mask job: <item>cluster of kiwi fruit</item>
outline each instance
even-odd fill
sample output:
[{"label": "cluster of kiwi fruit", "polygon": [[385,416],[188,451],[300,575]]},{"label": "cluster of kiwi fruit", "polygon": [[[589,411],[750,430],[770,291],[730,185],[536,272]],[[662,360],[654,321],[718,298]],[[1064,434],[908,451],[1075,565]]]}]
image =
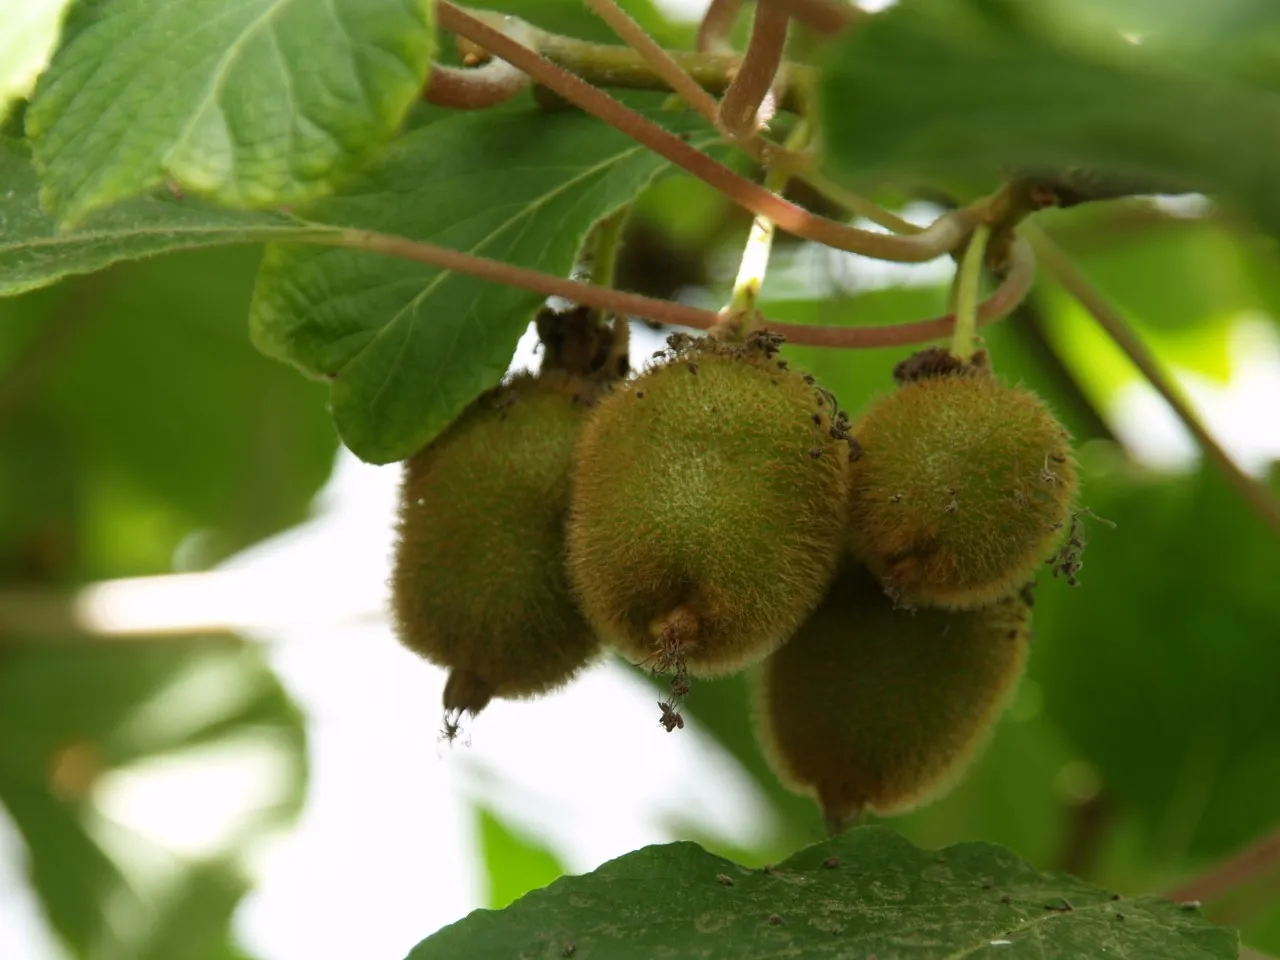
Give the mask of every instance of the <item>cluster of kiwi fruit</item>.
[{"label": "cluster of kiwi fruit", "polygon": [[444,694],[446,735],[494,698],[530,697],[562,685],[606,648],[669,679],[659,718],[668,731],[684,726],[680,709],[694,679],[753,669],[758,697],[756,732],[783,782],[818,799],[833,832],[867,811],[898,813],[941,791],[976,751],[1015,687],[1027,654],[1033,573],[1046,560],[1072,579],[1079,565],[1073,524],[1077,479],[1068,433],[1032,392],[999,381],[982,352],[963,362],[941,348],[920,352],[894,369],[897,385],[851,422],[828,391],[779,357],[780,338],[761,330],[739,338],[674,334],[644,372],[627,380],[622,320],[612,333],[588,311],[544,312],[539,323],[545,358],[539,375],[522,374],[480,397],[449,428],[405,465],[393,582],[394,615],[402,643],[450,671]]}]

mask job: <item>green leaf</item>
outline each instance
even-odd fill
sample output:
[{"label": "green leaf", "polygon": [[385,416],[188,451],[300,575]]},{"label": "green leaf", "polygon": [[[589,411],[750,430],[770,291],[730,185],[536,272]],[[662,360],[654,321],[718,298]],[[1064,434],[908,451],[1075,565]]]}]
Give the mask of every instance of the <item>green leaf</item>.
[{"label": "green leaf", "polygon": [[[87,578],[171,572],[175,548],[186,539],[184,569],[201,568],[305,518],[312,499],[329,475],[338,441],[324,404],[325,388],[260,355],[248,340],[244,323],[261,251],[229,248],[184,252],[143,262],[118,264],[101,273],[0,302],[0,380],[15,384],[8,400],[17,404],[15,420],[0,435],[0,488],[15,498],[0,510],[0,542],[47,539],[61,529],[81,561],[72,573]],[[57,357],[46,368],[40,357]]]},{"label": "green leaf", "polygon": [[24,142],[0,137],[0,296],[8,296],[54,283],[64,276],[94,272],[114,263],[170,251],[225,244],[264,241],[274,237],[312,235],[320,229],[279,213],[228,210],[191,198],[179,200],[169,195],[137,198],[91,217],[74,230],[60,230],[58,223],[42,209],[39,198],[39,182],[31,160],[30,146]]},{"label": "green leaf", "polygon": [[[478,394],[499,381],[542,296],[415,263],[360,251],[269,245],[251,312],[252,333],[261,350],[331,380],[334,417],[345,443],[364,460],[381,463],[404,459],[433,438]],[[397,140],[377,162],[334,195],[311,206],[305,215],[320,222],[368,229],[433,243],[561,276],[568,274],[582,240],[594,222],[633,199],[665,165],[665,161],[599,121],[574,111],[547,113],[522,103],[475,113],[449,113]],[[676,131],[706,130],[690,113],[663,111],[660,96],[636,96],[653,119]]]},{"label": "green leaf", "polygon": [[1190,185],[1206,192],[1224,192],[1273,230],[1280,229],[1280,156],[1276,139],[1258,133],[1280,127],[1280,99],[1270,90],[1233,75],[1222,62],[1198,69],[1191,57],[1173,58],[1100,31],[1090,33],[1072,19],[1068,4],[1031,4],[1015,0],[904,0],[850,34],[832,50],[821,88],[821,125],[832,169],[850,179],[995,175],[1006,167],[1059,170],[1078,166],[1103,173]]},{"label": "green leaf", "polygon": [[1140,816],[1134,843],[1147,870],[1182,871],[1230,852],[1275,824],[1275,797],[1280,791],[1280,729],[1274,695],[1274,678],[1280,675],[1280,644],[1276,643],[1280,611],[1280,543],[1215,471],[1205,467],[1195,476],[1152,478],[1134,470],[1084,478],[1082,503],[1117,526],[1113,530],[1084,517],[1087,546],[1079,589],[1042,589],[1037,597],[1035,646],[1030,673],[1043,686],[1046,710],[1101,773],[1104,790],[1119,811]]},{"label": "green leaf", "polygon": [[628,960],[660,956],[672,960],[742,960],[749,957],[863,958],[871,955],[898,960],[958,960],[962,957],[1035,957],[1050,960],[1098,956],[1134,960],[1235,960],[1237,934],[1209,924],[1196,913],[1155,897],[1119,898],[1067,876],[1039,873],[1000,847],[965,843],[936,852],[920,850],[883,827],[863,827],[800,852],[771,871],[748,870],[685,842],[645,848],[610,862],[588,875],[562,879],[499,912],[480,910],[424,940],[410,955],[410,960],[483,960],[514,957]]},{"label": "green leaf", "polygon": [[537,841],[510,827],[491,810],[484,807],[476,807],[481,849],[488,881],[487,903],[493,908],[505,907],[529,892],[555,880],[565,874],[565,869],[553,853]]},{"label": "green leaf", "polygon": [[299,203],[329,191],[335,181],[368,159],[391,135],[423,87],[432,51],[431,6],[426,0],[188,0],[86,0],[74,6],[65,24],[62,42],[38,85],[27,115],[27,132],[35,142],[45,205],[69,221],[160,184],[167,176],[188,190],[233,206],[260,207]]}]

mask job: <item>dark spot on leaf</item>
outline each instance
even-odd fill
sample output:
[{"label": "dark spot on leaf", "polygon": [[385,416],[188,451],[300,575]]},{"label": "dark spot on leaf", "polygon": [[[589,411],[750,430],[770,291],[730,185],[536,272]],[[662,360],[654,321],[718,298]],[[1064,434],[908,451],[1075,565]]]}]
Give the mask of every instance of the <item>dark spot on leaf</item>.
[{"label": "dark spot on leaf", "polygon": [[822,864],[824,868],[831,869],[835,869],[841,865],[841,859],[837,856],[832,856],[825,859]]}]

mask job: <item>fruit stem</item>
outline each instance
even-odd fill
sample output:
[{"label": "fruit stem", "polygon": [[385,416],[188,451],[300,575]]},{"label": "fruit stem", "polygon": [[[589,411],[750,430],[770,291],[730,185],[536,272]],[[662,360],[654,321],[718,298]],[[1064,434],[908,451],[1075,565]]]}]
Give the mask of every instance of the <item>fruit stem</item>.
[{"label": "fruit stem", "polygon": [[632,208],[628,205],[621,208],[597,222],[594,229],[595,237],[590,278],[592,285],[603,287],[613,287],[621,243],[621,237]]},{"label": "fruit stem", "polygon": [[983,263],[991,227],[985,223],[979,223],[975,228],[964,253],[956,278],[954,309],[956,319],[951,353],[958,359],[966,363],[971,360],[975,351],[975,340],[979,289]]},{"label": "fruit stem", "polygon": [[[621,238],[632,208],[628,204],[597,223],[595,229],[595,239],[590,280],[594,287],[613,288],[621,246]],[[629,368],[630,325],[627,313],[614,311],[611,341],[611,362],[607,368],[615,375],[624,376]]]},{"label": "fruit stem", "polygon": [[1276,534],[1280,536],[1280,503],[1263,483],[1243,471],[1213,436],[1184,397],[1176,383],[1164,373],[1160,363],[1120,314],[1084,276],[1055,242],[1034,223],[1024,222],[1019,231],[1032,246],[1054,279],[1079,302],[1168,404],[1197,442],[1208,459],[1215,463],[1228,480]]},{"label": "fruit stem", "polygon": [[[733,327],[736,334],[741,336],[755,312],[759,294],[767,271],[775,230],[773,222],[766,217],[758,215],[753,219],[729,303],[723,311],[726,327]],[[775,194],[782,194],[790,177],[790,169],[784,162],[768,168],[763,181],[764,188]],[[800,120],[787,140],[787,150],[800,150],[808,141],[810,132],[807,121]]]}]

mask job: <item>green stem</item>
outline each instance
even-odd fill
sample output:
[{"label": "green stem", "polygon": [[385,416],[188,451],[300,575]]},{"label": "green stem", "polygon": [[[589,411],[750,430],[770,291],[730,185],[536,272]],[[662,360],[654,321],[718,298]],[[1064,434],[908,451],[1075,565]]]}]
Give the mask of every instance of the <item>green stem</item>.
[{"label": "green stem", "polygon": [[983,262],[990,233],[990,225],[981,222],[975,228],[965,251],[957,276],[954,308],[956,320],[951,353],[958,359],[967,362],[973,357],[977,321],[978,297]]},{"label": "green stem", "polygon": [[590,281],[593,285],[603,287],[613,287],[616,269],[620,253],[621,237],[631,210],[630,205],[622,207],[596,224]]},{"label": "green stem", "polygon": [[[735,281],[730,301],[725,310],[726,322],[735,325],[740,333],[755,311],[759,293],[767,271],[775,230],[773,222],[766,217],[758,215],[753,220]],[[774,194],[782,194],[791,175],[789,168],[784,164],[769,167],[763,180],[764,188]],[[786,143],[786,150],[800,150],[807,144],[810,134],[808,123],[801,119],[796,125]]]}]

